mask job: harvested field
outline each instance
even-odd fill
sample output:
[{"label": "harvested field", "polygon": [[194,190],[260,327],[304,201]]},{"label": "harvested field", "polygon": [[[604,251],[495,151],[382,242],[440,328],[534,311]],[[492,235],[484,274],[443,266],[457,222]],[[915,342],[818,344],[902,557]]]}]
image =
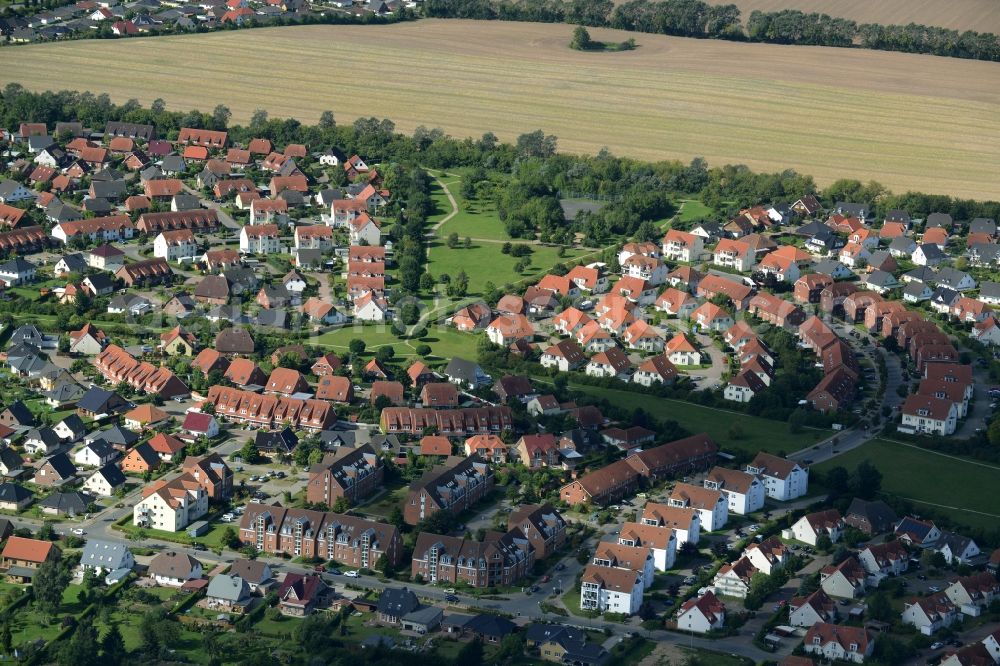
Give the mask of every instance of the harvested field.
[{"label": "harvested field", "polygon": [[[999,198],[1000,136],[1000,66],[994,63],[874,51],[752,44],[635,34],[641,47],[634,52],[590,53],[567,49],[571,27],[560,25],[442,20],[387,26],[306,26],[126,40],[87,40],[0,49],[0,84],[16,81],[33,88],[108,91],[116,101],[165,99],[169,109],[210,111],[219,102],[232,108],[235,121],[247,121],[256,108],[314,123],[324,109],[333,109],[339,122],[370,115],[392,118],[403,132],[421,125],[441,127],[453,136],[478,136],[489,130],[508,140],[538,127],[559,137],[560,150],[593,153],[606,146],[615,153],[653,160],[704,157],[714,164],[741,163],[765,170],[794,169],[815,176],[821,185],[842,177],[879,181],[898,191],[912,189],[977,198]],[[628,35],[615,30],[592,30],[593,38],[620,41]]]},{"label": "harvested field", "polygon": [[729,2],[715,2],[711,4],[736,4],[740,9],[744,24],[753,10],[776,11],[791,9],[810,13],[815,12],[848,19],[861,23],[872,23],[905,25],[911,23],[960,30],[1000,33],[1000,4],[994,0],[758,0],[733,0]]}]

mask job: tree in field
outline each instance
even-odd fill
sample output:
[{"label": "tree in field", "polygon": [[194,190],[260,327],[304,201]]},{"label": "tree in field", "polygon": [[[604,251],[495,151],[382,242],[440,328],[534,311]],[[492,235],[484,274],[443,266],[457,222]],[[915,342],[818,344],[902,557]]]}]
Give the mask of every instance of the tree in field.
[{"label": "tree in field", "polygon": [[458,246],[459,240],[459,236],[457,232],[452,232],[447,239],[447,245],[449,249],[454,249]]},{"label": "tree in field", "polygon": [[319,126],[324,129],[333,129],[336,125],[333,111],[327,110],[321,114],[319,122]]},{"label": "tree in field", "polygon": [[363,340],[357,339],[353,339],[349,341],[349,349],[352,354],[363,354],[366,348],[366,344]]},{"label": "tree in field", "polygon": [[588,30],[582,26],[577,26],[574,30],[570,44],[570,48],[577,50],[587,50],[592,48],[593,43]]}]

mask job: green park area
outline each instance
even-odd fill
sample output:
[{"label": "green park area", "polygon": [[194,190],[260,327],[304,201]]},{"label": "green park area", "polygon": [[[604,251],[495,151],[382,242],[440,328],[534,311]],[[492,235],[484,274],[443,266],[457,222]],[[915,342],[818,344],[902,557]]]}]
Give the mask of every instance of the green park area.
[{"label": "green park area", "polygon": [[431,362],[446,360],[456,356],[475,359],[479,336],[458,331],[452,328],[434,325],[429,328],[426,335],[420,338],[401,338],[394,333],[388,325],[348,326],[325,333],[311,342],[317,346],[328,348],[338,353],[348,352],[350,340],[358,339],[365,342],[367,354],[372,355],[381,347],[392,346],[396,357],[416,357],[418,346],[426,344],[433,351],[426,358]]},{"label": "green park area", "polygon": [[1000,520],[1000,494],[993,491],[1000,480],[1000,466],[923,449],[915,445],[883,439],[876,439],[814,467],[817,471],[824,472],[838,465],[852,471],[861,461],[868,461],[880,471],[883,477],[881,487],[883,492],[913,502],[916,507],[925,506],[937,513],[946,514],[958,523],[974,527],[995,528]]}]

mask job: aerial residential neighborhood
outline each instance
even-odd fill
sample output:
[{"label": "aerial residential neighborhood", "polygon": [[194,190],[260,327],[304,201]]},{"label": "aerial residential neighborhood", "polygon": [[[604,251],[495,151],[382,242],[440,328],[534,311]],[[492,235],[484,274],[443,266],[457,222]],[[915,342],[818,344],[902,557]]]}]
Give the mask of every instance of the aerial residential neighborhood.
[{"label": "aerial residential neighborhood", "polygon": [[[548,131],[453,138],[431,121],[397,129],[376,105],[384,69],[420,66],[399,56],[354,72],[373,100],[366,116],[270,118],[266,109],[230,111],[222,89],[202,111],[87,92],[38,92],[13,82],[0,92],[0,631],[0,661],[35,664],[537,664],[652,666],[663,664],[837,664],[1000,666],[1000,235],[998,202],[884,186],[849,171],[831,177],[664,155],[646,163],[605,150],[594,156],[560,152]],[[574,24],[570,57],[625,58],[641,44],[593,41],[584,25],[716,40],[797,43],[771,12],[754,11],[745,29],[726,7],[669,0],[604,8],[585,2],[527,8],[501,0],[478,7],[465,2],[306,3],[235,0],[191,6],[142,0],[5,8],[0,23],[5,49],[34,42],[270,27],[280,36],[288,23],[425,24],[421,17]],[[835,47],[890,51],[885,26],[850,22]],[[679,28],[670,8],[704,17],[702,29]],[[816,36],[831,30],[827,14],[814,14]],[[303,102],[289,83],[287,104]]]}]

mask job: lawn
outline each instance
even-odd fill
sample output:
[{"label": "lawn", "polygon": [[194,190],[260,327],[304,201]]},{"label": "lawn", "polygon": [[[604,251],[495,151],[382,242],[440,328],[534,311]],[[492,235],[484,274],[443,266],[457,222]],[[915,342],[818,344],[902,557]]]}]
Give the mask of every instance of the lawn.
[{"label": "lawn", "polygon": [[[457,213],[439,228],[436,233],[438,238],[445,239],[452,233],[458,233],[461,238],[485,239],[501,241],[516,241],[510,237],[498,216],[495,206],[490,201],[484,200],[469,201],[460,195],[460,174],[450,172],[437,175],[453,196],[459,209]],[[451,212],[451,205],[442,189],[435,180],[433,184],[431,196],[437,210],[431,218],[430,222],[438,222]]]},{"label": "lawn", "polygon": [[375,501],[360,506],[356,508],[357,512],[367,515],[388,519],[395,507],[402,508],[402,503],[408,492],[408,485],[401,481],[393,484],[386,484],[385,487],[386,492],[378,497]]},{"label": "lawn", "polygon": [[[210,110],[220,103],[232,110],[234,123],[246,123],[256,109],[266,109],[272,118],[294,117],[304,123],[316,123],[325,109],[336,109],[338,124],[373,115],[391,119],[399,131],[410,135],[417,126],[438,127],[451,136],[480,138],[488,130],[507,142],[536,129],[558,137],[559,150],[595,155],[604,146],[614,155],[654,160],[705,158],[711,165],[740,164],[775,173],[789,168],[813,176],[821,186],[845,177],[877,181],[900,193],[909,189],[983,199],[1000,196],[995,175],[1000,167],[995,138],[1000,130],[1000,70],[995,63],[865,50],[741,43],[591,29],[594,40],[620,41],[634,35],[640,48],[620,53],[581,52],[567,48],[571,30],[564,25],[493,21],[425,20],[382,26],[301,26],[169,36],[138,40],[78,40],[22,45],[0,51],[0,86],[17,81],[30,89],[105,92],[118,104],[134,98],[147,105],[161,97],[169,110]],[[278,59],[292,57],[299,66],[282,74],[282,85],[261,89],[257,75]],[[376,62],[407,63],[380,73],[377,87],[355,74]],[[193,87],[184,72],[199,70],[199,85]],[[324,72],[325,86],[314,86],[315,72]],[[211,71],[201,71],[205,61],[223,63]],[[622,122],[622,100],[628,100],[628,121]]]},{"label": "lawn", "polygon": [[392,346],[397,357],[416,357],[416,347],[424,343],[431,347],[433,353],[426,359],[432,362],[445,361],[455,356],[474,358],[479,338],[475,335],[460,332],[448,326],[430,326],[427,336],[417,339],[400,339],[386,326],[357,326],[341,328],[324,334],[313,340],[311,344],[330,348],[338,352],[347,352],[350,340],[357,339],[365,340],[367,352],[372,352],[384,346]]},{"label": "lawn", "polygon": [[923,504],[949,516],[957,522],[973,527],[994,528],[1000,520],[1000,494],[995,492],[1000,476],[1000,466],[940,454],[907,444],[878,439],[815,466],[820,473],[838,465],[850,470],[867,459],[883,474],[882,491],[912,501],[919,507]]},{"label": "lawn", "polygon": [[473,242],[472,247],[466,248],[461,245],[453,249],[447,247],[443,238],[429,243],[427,271],[437,278],[446,273],[453,278],[463,269],[468,276],[470,295],[480,294],[488,281],[501,288],[506,284],[541,276],[557,263],[568,262],[589,252],[566,247],[564,257],[558,257],[559,247],[532,245],[533,252],[528,256],[530,263],[522,273],[515,272],[514,267],[524,259],[501,253],[501,244]]},{"label": "lawn", "polygon": [[687,200],[682,203],[677,215],[679,221],[688,222],[694,220],[699,220],[713,214],[715,210],[698,200]]},{"label": "lawn", "polygon": [[[620,390],[571,383],[571,388],[575,391],[606,399],[613,404],[628,409],[640,407],[659,420],[673,420],[692,433],[706,432],[717,442],[723,451],[737,449],[754,453],[761,451],[791,453],[802,449],[828,435],[830,431],[809,429],[797,434],[790,433],[785,423],[677,400],[671,400]],[[731,433],[732,424],[738,424],[743,435],[735,439]]]}]

